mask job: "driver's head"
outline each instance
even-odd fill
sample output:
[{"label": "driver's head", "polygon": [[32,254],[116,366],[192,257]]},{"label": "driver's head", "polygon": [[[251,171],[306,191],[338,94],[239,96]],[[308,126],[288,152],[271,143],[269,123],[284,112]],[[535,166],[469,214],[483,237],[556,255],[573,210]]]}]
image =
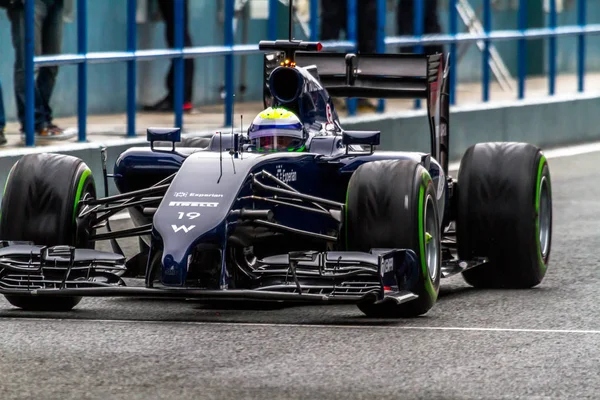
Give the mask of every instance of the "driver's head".
[{"label": "driver's head", "polygon": [[266,152],[289,151],[303,151],[306,138],[306,133],[302,124],[298,117],[293,113],[283,108],[274,108],[270,107],[257,115],[250,127],[248,133],[250,141],[255,147],[257,151]]}]

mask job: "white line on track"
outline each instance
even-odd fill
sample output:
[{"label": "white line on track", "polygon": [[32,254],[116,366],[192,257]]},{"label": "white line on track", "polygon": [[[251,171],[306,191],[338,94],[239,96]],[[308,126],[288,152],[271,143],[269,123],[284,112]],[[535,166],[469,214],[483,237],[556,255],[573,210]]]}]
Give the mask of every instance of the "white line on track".
[{"label": "white line on track", "polygon": [[[595,142],[583,144],[570,146],[557,148],[545,150],[543,152],[547,159],[559,158],[591,153],[600,152],[600,142]],[[454,162],[449,164],[449,170],[458,170],[461,162]]]},{"label": "white line on track", "polygon": [[367,325],[314,324],[264,323],[232,322],[183,321],[126,319],[97,319],[75,318],[56,318],[0,317],[0,322],[9,320],[12,321],[34,321],[38,322],[47,321],[91,322],[110,323],[133,324],[145,323],[150,324],[194,325],[199,326],[226,326],[280,328],[283,327],[287,328],[338,329],[371,329],[386,330],[455,331],[486,332],[539,333],[568,334],[596,334],[600,335],[600,329],[594,330],[564,329],[545,329],[481,327],[448,327],[440,326],[436,327],[418,326],[389,326]]}]

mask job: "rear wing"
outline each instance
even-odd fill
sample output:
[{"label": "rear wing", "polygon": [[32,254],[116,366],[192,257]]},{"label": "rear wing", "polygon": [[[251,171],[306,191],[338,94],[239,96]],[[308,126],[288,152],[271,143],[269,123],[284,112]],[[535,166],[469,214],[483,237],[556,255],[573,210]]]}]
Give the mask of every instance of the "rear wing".
[{"label": "rear wing", "polygon": [[440,77],[441,66],[442,62],[441,55],[399,54],[356,54],[304,52],[296,52],[295,57],[296,64],[301,67],[316,66],[318,78],[330,95],[334,97],[377,98],[427,98],[430,86],[437,83]]},{"label": "rear wing", "polygon": [[[305,69],[318,79],[331,97],[402,99],[426,99],[428,119],[431,136],[431,153],[442,165],[447,173],[449,136],[449,96],[448,67],[441,54],[428,55],[416,54],[361,54],[306,51],[295,51],[293,55],[296,66]],[[291,55],[281,51],[266,53],[264,57],[265,106],[269,105],[268,77],[273,70],[278,67],[283,60]]]}]

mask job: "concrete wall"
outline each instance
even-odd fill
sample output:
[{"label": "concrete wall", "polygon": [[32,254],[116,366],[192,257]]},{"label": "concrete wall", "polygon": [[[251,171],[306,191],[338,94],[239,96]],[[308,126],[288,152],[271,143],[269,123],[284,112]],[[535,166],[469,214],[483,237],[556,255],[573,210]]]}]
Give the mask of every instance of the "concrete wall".
[{"label": "concrete wall", "polygon": [[[600,116],[597,111],[600,107],[600,97],[597,95],[561,96],[551,99],[501,102],[471,106],[456,106],[451,109],[450,126],[450,157],[452,161],[459,161],[466,149],[471,145],[479,142],[496,141],[520,141],[529,142],[544,148],[600,140]],[[382,131],[381,148],[387,150],[401,150],[430,151],[430,142],[425,110],[418,110],[395,115],[389,113],[375,116],[349,118],[344,122],[347,129],[375,129]]]},{"label": "concrete wall", "polygon": [[[88,51],[121,51],[126,49],[126,2],[122,0],[88,0]],[[88,84],[88,113],[93,114],[121,113],[126,111],[126,65],[122,63],[90,65]],[[191,35],[195,46],[223,44],[223,26],[218,13],[220,1],[210,0],[190,0]],[[194,101],[199,104],[213,104],[221,102],[220,90],[223,80],[223,57],[206,57],[197,59],[195,68]],[[12,69],[14,59],[8,19],[4,10],[0,9],[0,78],[4,91],[6,110],[9,120],[14,120],[16,116],[13,96]],[[164,95],[164,81],[169,65],[169,60],[140,62],[138,69],[138,104],[153,103]],[[76,97],[77,79],[75,66],[61,67],[52,105],[57,116],[74,116],[77,110]],[[138,47],[142,49],[167,47],[164,40],[164,23],[151,18],[138,24]],[[493,29],[512,29],[517,26],[516,0],[498,0],[493,3]],[[469,45],[459,65],[459,82],[471,81],[480,79],[481,71],[480,53],[474,45]],[[247,101],[260,99],[261,83],[254,78],[261,74],[262,58],[258,55],[247,57]],[[576,63],[574,37],[558,40],[559,72],[575,72]],[[543,57],[545,46],[543,41],[530,41],[528,47],[528,63],[532,71],[539,73],[546,65]],[[247,43],[256,43],[267,36],[267,20],[256,17],[249,22]],[[596,70],[600,68],[599,37],[590,37],[587,42],[587,66],[589,70]],[[516,71],[516,44],[509,42],[500,42],[497,47],[511,71]],[[65,24],[64,53],[76,53],[76,23]],[[565,10],[559,16],[559,24],[571,24],[576,22],[575,1],[564,0]],[[542,0],[530,0],[530,15],[532,23],[543,23],[544,16],[541,12],[533,13],[535,7],[539,10]],[[440,0],[439,16],[443,31],[447,31],[448,11],[448,0]],[[589,23],[598,23],[600,19],[600,9],[588,0],[587,19]],[[389,12],[387,22],[387,34],[395,35],[395,12]],[[280,4],[280,36],[284,36],[287,23],[285,19],[285,7]],[[469,0],[477,13],[481,16],[481,0]],[[235,58],[239,86],[241,56]],[[240,30],[236,38],[236,43],[243,43]],[[303,38],[301,30],[297,28],[296,37]],[[267,0],[251,0],[255,2],[267,4]],[[397,0],[389,0],[390,7],[396,4]],[[464,31],[462,21],[458,26]],[[146,0],[139,0],[139,4],[144,4]],[[238,95],[237,101],[245,100]]]},{"label": "concrete wall", "polygon": [[[451,111],[450,137],[451,161],[459,161],[467,147],[477,142],[496,141],[520,141],[529,142],[545,148],[600,140],[600,96],[582,95],[578,96],[558,97],[540,102],[527,101],[469,107],[454,107]],[[376,115],[365,117],[354,117],[343,120],[344,127],[349,130],[380,130],[382,134],[381,150],[429,151],[428,125],[423,111],[411,111],[406,113]],[[148,146],[143,138],[114,140],[104,143],[75,144],[52,147],[6,150],[0,152],[0,184],[4,184],[8,172],[14,163],[24,154],[47,151],[74,155],[83,159],[92,168],[99,191],[103,194],[100,148],[105,145],[108,149],[108,172],[112,172],[115,161],[121,152],[132,146]],[[114,185],[110,185],[110,192],[115,193]]]}]

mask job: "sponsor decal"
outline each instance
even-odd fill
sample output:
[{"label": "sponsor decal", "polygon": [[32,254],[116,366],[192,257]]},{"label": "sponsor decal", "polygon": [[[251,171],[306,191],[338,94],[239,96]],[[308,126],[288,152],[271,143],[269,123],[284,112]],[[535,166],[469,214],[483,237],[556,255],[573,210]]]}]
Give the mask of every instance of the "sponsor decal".
[{"label": "sponsor decal", "polygon": [[326,116],[328,123],[333,123],[333,116],[330,104],[328,102],[326,105]]},{"label": "sponsor decal", "polygon": [[179,226],[175,225],[171,225],[175,233],[180,232],[178,231],[183,231],[186,233],[188,233],[195,228],[195,225],[188,226],[184,225]]},{"label": "sponsor decal", "polygon": [[177,275],[177,270],[176,272],[175,266],[173,263],[169,268],[164,271],[165,275],[169,276],[173,276]]},{"label": "sponsor decal", "polygon": [[445,175],[442,169],[440,168],[437,193],[437,200],[440,200],[444,192],[445,176]]},{"label": "sponsor decal", "polygon": [[224,194],[210,194],[202,193],[178,192],[174,192],[174,197],[182,198],[183,197],[203,197],[218,198],[222,198]]},{"label": "sponsor decal", "polygon": [[218,198],[222,198],[223,196],[223,194],[212,194],[194,193],[190,193],[190,197],[205,197]]},{"label": "sponsor decal", "polygon": [[213,208],[218,206],[219,203],[215,202],[205,202],[175,201],[171,201],[168,206],[175,207],[209,207]]},{"label": "sponsor decal", "polygon": [[394,265],[393,260],[393,258],[390,258],[382,260],[381,265],[381,274],[383,277],[386,273],[394,271],[393,270]]},{"label": "sponsor decal", "polygon": [[297,181],[297,172],[292,169],[293,170],[287,171],[285,170],[282,165],[278,165],[277,164],[276,169],[275,177],[285,183],[293,182]]}]

